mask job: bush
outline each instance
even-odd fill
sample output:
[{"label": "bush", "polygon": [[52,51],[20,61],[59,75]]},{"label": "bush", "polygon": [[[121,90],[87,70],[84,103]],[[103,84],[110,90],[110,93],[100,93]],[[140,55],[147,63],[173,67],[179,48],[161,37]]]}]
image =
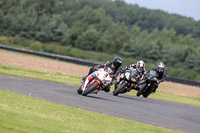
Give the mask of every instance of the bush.
[{"label": "bush", "polygon": [[32,50],[37,51],[43,51],[43,47],[41,43],[37,41],[38,42],[35,42],[31,43],[29,48]]},{"label": "bush", "polygon": [[28,40],[20,37],[11,37],[1,36],[0,39],[0,43],[4,45],[15,46],[17,45],[18,47],[22,46],[23,47],[28,47],[33,41]]}]

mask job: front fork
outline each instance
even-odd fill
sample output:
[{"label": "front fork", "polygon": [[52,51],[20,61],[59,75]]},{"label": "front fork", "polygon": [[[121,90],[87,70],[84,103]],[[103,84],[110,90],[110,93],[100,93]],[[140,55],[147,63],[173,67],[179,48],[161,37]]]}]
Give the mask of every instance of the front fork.
[{"label": "front fork", "polygon": [[156,82],[152,82],[150,86],[153,93],[155,93],[158,86],[158,83]]},{"label": "front fork", "polygon": [[88,76],[85,81],[84,83],[83,81],[82,87],[83,92],[85,90],[87,85],[90,81],[96,77],[96,73],[94,72]]}]

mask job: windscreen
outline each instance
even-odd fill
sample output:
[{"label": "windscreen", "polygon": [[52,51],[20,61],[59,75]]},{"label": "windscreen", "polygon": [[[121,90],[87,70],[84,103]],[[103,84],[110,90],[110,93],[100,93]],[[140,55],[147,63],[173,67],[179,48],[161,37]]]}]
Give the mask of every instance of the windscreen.
[{"label": "windscreen", "polygon": [[132,69],[131,72],[131,77],[133,77],[137,78],[139,76],[137,70],[136,69]]},{"label": "windscreen", "polygon": [[148,72],[148,76],[155,77],[157,76],[157,72],[153,70],[151,70]]},{"label": "windscreen", "polygon": [[109,74],[113,74],[113,70],[109,67],[105,67],[105,71],[109,73]]}]

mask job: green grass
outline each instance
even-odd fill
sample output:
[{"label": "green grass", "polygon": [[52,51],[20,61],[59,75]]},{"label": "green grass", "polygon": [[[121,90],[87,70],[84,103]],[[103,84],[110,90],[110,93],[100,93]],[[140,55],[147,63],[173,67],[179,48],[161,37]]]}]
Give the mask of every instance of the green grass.
[{"label": "green grass", "polygon": [[[160,100],[171,102],[177,102],[175,103],[185,104],[189,105],[196,106],[200,107],[200,98],[192,97],[180,96],[169,93],[164,92],[160,91],[156,91],[156,93],[150,95],[148,98]],[[136,91],[133,91],[127,94],[131,95],[135,95],[136,97]]]},{"label": "green grass", "polygon": [[46,101],[17,94],[10,92],[0,91],[0,132],[3,133],[63,133],[174,133],[178,131],[169,130],[148,125],[132,121],[114,117],[92,112],[70,107],[67,107]]},{"label": "green grass", "polygon": [[54,73],[42,72],[34,70],[30,70],[19,67],[12,66],[6,65],[0,65],[0,74],[6,75],[10,75],[15,76],[29,78],[42,80],[55,82],[67,84],[73,85],[77,86],[80,85],[81,79],[81,77],[77,76],[66,75],[59,73]]}]

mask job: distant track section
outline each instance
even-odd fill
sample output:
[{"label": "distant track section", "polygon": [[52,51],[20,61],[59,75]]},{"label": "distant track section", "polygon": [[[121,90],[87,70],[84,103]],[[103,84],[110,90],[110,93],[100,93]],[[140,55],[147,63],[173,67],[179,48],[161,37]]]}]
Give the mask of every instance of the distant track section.
[{"label": "distant track section", "polygon": [[[92,62],[85,60],[71,57],[67,56],[64,56],[56,54],[52,54],[44,52],[40,52],[29,50],[21,49],[13,47],[7,46],[0,44],[0,48],[2,49],[18,52],[23,53],[45,57],[58,60],[69,62],[81,65],[89,66],[93,66],[99,64],[96,62]],[[196,86],[200,86],[200,82],[193,81],[179,78],[169,76],[165,79],[168,81],[189,85]]]}]

